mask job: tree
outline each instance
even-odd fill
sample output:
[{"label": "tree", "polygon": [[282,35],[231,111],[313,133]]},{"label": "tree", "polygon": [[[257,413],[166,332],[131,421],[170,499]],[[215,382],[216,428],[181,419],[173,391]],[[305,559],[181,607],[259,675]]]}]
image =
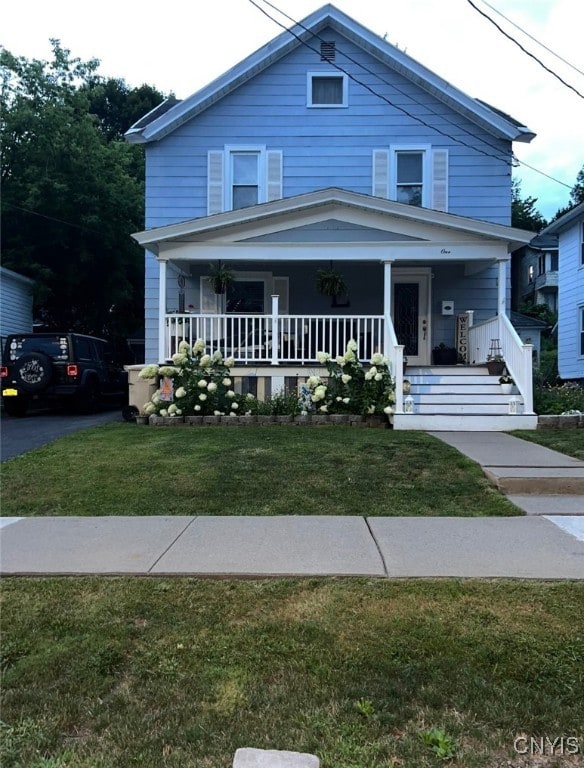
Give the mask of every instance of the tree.
[{"label": "tree", "polygon": [[534,232],[538,232],[546,226],[547,222],[543,217],[535,208],[537,202],[537,198],[531,197],[524,199],[521,198],[521,189],[519,181],[513,181],[512,186],[512,226]]},{"label": "tree", "polygon": [[[108,121],[92,111],[92,103],[98,105],[109,84],[97,75],[98,61],[80,62],[56,40],[52,40],[53,58],[51,62],[19,58],[0,48],[2,121],[0,131],[4,154],[2,178],[3,259],[5,266],[36,280],[35,318],[51,329],[78,331],[110,336],[124,336],[141,325],[143,313],[143,258],[141,248],[130,238],[131,233],[143,228],[143,156],[140,148],[122,141],[113,106]],[[131,109],[122,97],[135,95],[120,80],[113,89],[119,96],[119,126],[126,117],[132,122]],[[136,98],[141,114],[162,101],[162,95],[145,86],[144,101]]]},{"label": "tree", "polygon": [[552,220],[555,221],[574,207],[584,201],[584,164],[577,175],[575,185],[572,187],[570,195],[570,203],[566,206],[558,210]]}]

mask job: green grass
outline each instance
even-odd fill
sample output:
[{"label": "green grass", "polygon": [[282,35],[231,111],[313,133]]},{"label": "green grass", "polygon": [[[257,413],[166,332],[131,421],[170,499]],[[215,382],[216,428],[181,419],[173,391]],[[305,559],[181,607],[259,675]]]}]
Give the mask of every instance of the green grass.
[{"label": "green grass", "polygon": [[[431,749],[438,739],[455,755],[448,765],[471,768],[527,765],[513,751],[513,739],[520,735],[577,736],[583,749],[582,708],[584,685],[584,587],[576,583],[549,583],[436,581],[320,580],[237,581],[80,578],[72,579],[7,579],[3,580],[2,703],[2,768],[191,768],[230,768],[236,748],[290,749],[318,754],[324,768],[430,768],[444,764]],[[583,765],[579,762],[538,762],[536,766]]]},{"label": "green grass", "polygon": [[580,429],[555,429],[553,430],[519,431],[514,432],[513,435],[522,439],[530,441],[551,449],[568,455],[584,461],[584,431]]},{"label": "green grass", "polygon": [[158,428],[113,423],[70,435],[52,444],[3,464],[2,514],[8,516],[51,515],[255,515],[301,514],[386,516],[391,515],[447,515],[454,516],[513,515],[522,513],[489,485],[479,466],[437,439],[423,433],[341,427],[304,428],[298,427],[268,427]]}]

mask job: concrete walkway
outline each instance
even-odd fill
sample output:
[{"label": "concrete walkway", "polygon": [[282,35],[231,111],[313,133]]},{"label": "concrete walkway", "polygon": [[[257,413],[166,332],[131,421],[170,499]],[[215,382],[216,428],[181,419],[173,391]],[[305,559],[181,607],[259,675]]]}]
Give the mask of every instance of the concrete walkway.
[{"label": "concrete walkway", "polygon": [[[213,577],[354,576],[389,578],[422,577],[495,577],[584,580],[584,495],[561,492],[566,486],[564,477],[554,473],[561,468],[579,483],[584,474],[583,463],[502,433],[433,433],[477,462],[494,478],[530,477],[532,481],[522,488],[532,492],[508,496],[529,515],[503,518],[449,517],[275,516],[83,517],[0,518],[0,572],[4,575],[43,575],[108,574],[170,576],[188,575]],[[554,494],[538,495],[539,479],[555,477]]]}]

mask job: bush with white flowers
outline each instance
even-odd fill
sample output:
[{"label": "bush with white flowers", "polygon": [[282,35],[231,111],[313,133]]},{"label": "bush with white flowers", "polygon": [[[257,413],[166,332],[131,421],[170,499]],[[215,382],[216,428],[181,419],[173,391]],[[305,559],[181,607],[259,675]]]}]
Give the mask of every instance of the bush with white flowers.
[{"label": "bush with white flowers", "polygon": [[172,358],[173,365],[148,365],[138,374],[141,378],[149,380],[169,377],[172,382],[172,400],[162,399],[160,388],[155,392],[150,402],[144,405],[143,411],[146,415],[157,414],[163,416],[177,417],[185,415],[237,415],[240,406],[238,397],[232,388],[230,369],[234,364],[232,357],[224,359],[219,351],[211,355],[205,353],[205,341],[199,338],[192,347],[185,341],[181,341],[177,352]]},{"label": "bush with white flowers", "polygon": [[350,339],[344,354],[333,359],[327,352],[318,352],[317,358],[321,364],[326,366],[329,377],[311,376],[307,382],[310,407],[313,413],[336,414],[348,413],[368,415],[379,414],[391,415],[395,401],[395,385],[389,369],[388,360],[380,353],[374,353],[367,367],[359,361],[357,354],[357,342]]}]

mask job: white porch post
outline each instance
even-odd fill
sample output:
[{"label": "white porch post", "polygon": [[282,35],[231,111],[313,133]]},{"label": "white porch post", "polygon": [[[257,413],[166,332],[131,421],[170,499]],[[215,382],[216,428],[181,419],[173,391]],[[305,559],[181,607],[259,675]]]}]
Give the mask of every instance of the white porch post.
[{"label": "white porch post", "polygon": [[498,296],[497,315],[506,315],[506,299],[507,267],[508,261],[504,260],[500,260],[498,263]]},{"label": "white porch post", "polygon": [[159,302],[158,307],[159,311],[158,348],[158,362],[163,362],[166,358],[165,340],[166,336],[166,291],[167,269],[167,264],[166,260],[159,260]]},{"label": "white porch post", "polygon": [[272,303],[272,331],[271,335],[272,341],[272,346],[271,365],[279,365],[278,351],[279,325],[278,321],[279,309],[279,295],[271,295]]},{"label": "white porch post", "polygon": [[389,359],[391,356],[391,344],[389,336],[388,329],[391,323],[391,301],[392,297],[391,274],[392,262],[386,261],[384,263],[384,309],[383,313],[384,317],[384,327],[383,350],[384,356]]}]

